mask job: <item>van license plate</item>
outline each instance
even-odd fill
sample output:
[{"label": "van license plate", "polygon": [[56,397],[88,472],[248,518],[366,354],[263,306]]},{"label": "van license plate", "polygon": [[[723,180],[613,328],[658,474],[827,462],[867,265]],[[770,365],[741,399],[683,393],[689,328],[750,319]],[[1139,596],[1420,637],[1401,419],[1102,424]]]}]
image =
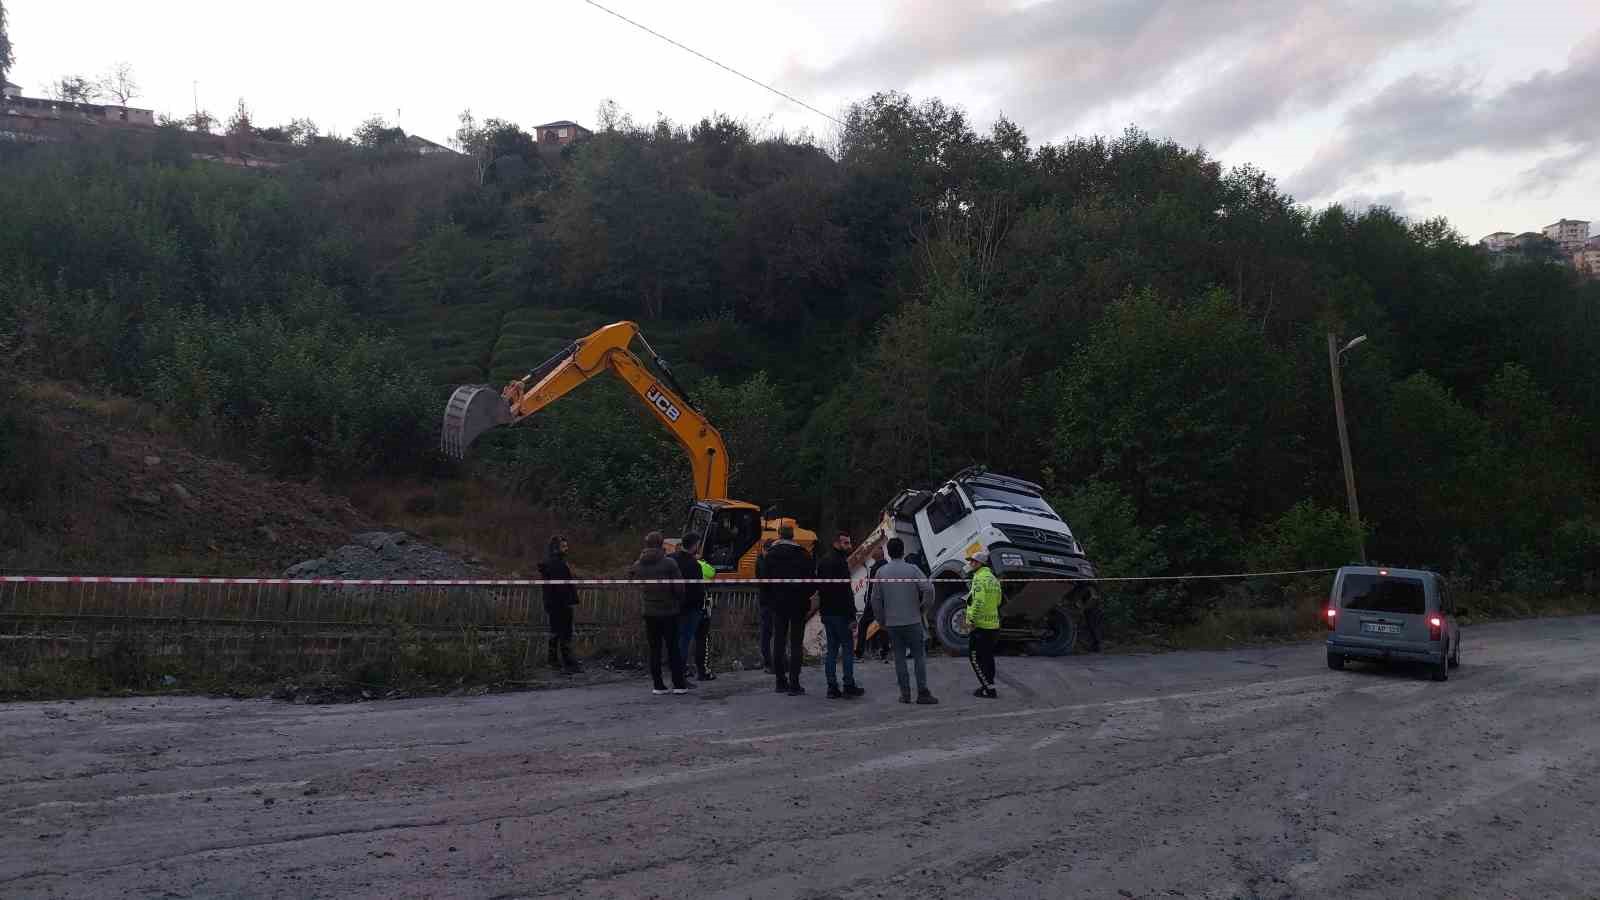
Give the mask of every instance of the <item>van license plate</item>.
[{"label": "van license plate", "polygon": [[1367,622],[1362,624],[1362,630],[1367,633],[1390,634],[1401,634],[1401,626],[1397,625]]},{"label": "van license plate", "polygon": [[1040,558],[1042,562],[1052,565],[1064,566],[1067,564],[1065,559],[1056,556],[1046,555],[1041,555]]}]

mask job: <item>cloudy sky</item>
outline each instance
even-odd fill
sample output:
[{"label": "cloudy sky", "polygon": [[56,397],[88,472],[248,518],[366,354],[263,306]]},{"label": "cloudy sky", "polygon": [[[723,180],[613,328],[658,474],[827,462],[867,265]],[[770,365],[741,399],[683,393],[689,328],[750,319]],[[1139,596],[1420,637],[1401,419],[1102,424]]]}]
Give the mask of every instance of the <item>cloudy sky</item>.
[{"label": "cloudy sky", "polygon": [[[1002,114],[1023,126],[1036,143],[1120,130],[1130,123],[1188,145],[1202,145],[1226,163],[1258,164],[1303,203],[1385,203],[1411,216],[1446,216],[1472,240],[1494,230],[1523,231],[1566,217],[1600,220],[1600,3],[1595,0],[1369,0],[730,0],[598,0],[611,8],[833,114],[874,90],[897,89],[958,104],[983,126]],[[199,104],[224,118],[242,96],[262,123],[303,115],[343,134],[374,113],[439,142],[447,139],[462,108],[531,125],[565,117],[592,124],[598,103],[610,97],[639,119],[728,113],[767,129],[829,136],[834,124],[640,31],[582,0],[485,0],[456,4],[353,0],[290,0],[244,5],[186,0],[6,0],[18,62],[10,78],[34,94],[61,74],[97,74],[119,59],[131,63],[145,91],[136,104],[181,116]]]}]

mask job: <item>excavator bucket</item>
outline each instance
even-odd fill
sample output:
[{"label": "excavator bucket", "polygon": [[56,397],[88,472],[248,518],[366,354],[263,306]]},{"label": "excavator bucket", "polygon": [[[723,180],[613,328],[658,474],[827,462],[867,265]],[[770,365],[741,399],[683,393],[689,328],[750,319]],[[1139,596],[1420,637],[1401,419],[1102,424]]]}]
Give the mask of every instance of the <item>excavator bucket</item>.
[{"label": "excavator bucket", "polygon": [[497,390],[486,385],[466,385],[456,388],[446,405],[441,438],[441,450],[448,456],[457,460],[464,459],[468,448],[483,432],[512,421],[509,406]]}]

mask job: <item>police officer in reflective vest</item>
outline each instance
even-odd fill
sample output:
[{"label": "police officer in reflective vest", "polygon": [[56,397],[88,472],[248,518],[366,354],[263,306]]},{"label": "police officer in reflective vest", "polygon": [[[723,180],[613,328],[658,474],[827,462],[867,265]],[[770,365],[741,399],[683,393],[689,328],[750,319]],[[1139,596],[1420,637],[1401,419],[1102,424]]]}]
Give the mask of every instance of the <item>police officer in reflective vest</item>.
[{"label": "police officer in reflective vest", "polygon": [[982,698],[993,699],[998,696],[994,687],[995,675],[995,651],[1000,623],[998,611],[1001,600],[1001,584],[989,566],[989,552],[980,550],[968,558],[971,569],[966,616],[970,627],[969,658],[980,685],[973,695]]}]

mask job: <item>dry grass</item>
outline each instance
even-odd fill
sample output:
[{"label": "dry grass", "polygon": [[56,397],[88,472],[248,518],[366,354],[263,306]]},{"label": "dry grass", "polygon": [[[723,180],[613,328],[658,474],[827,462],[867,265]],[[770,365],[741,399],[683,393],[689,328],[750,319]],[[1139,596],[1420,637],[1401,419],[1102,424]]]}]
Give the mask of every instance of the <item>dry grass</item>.
[{"label": "dry grass", "polygon": [[19,385],[16,392],[19,397],[43,407],[58,407],[87,413],[107,421],[123,424],[137,424],[157,431],[170,430],[166,421],[155,407],[129,397],[94,393],[83,387],[55,381],[36,381]]},{"label": "dry grass", "polygon": [[1197,623],[1176,629],[1169,636],[1170,645],[1180,649],[1222,649],[1246,644],[1313,639],[1324,627],[1322,620],[1323,599],[1319,597],[1303,597],[1291,603],[1265,607],[1225,607],[1207,612]]}]

